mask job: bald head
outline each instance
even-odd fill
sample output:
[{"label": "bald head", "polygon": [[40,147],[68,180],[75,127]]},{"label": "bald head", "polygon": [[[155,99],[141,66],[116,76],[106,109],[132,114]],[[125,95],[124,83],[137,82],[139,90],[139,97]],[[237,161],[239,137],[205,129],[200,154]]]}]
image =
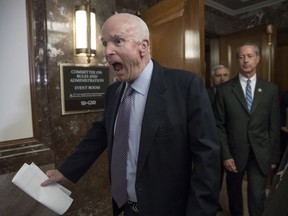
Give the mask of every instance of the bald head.
[{"label": "bald head", "polygon": [[142,19],[137,16],[127,13],[119,13],[113,15],[106,20],[102,27],[102,32],[107,26],[111,26],[115,27],[120,25],[124,28],[125,28],[126,33],[133,37],[135,41],[139,42],[143,39],[149,40],[149,30],[146,24]]},{"label": "bald head", "polygon": [[104,49],[104,54],[106,59],[110,66],[111,71],[115,71],[114,72],[118,80],[123,81],[131,81],[135,80],[144,69],[151,59],[150,50],[149,32],[148,28],[146,24],[143,20],[136,16],[131,14],[125,13],[119,13],[112,16],[106,20],[102,27],[101,35],[101,39]]}]

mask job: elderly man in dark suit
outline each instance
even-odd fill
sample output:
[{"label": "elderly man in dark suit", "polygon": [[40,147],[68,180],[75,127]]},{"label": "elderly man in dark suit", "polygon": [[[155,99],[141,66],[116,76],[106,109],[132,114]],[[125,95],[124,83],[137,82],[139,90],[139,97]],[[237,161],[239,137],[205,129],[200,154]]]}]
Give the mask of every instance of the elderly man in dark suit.
[{"label": "elderly man in dark suit", "polygon": [[[229,68],[223,65],[215,65],[212,69],[211,73],[210,74],[210,78],[212,86],[206,90],[208,94],[213,110],[215,110],[215,98],[217,90],[217,87],[221,84],[229,80]],[[224,174],[224,170],[223,165],[221,170],[221,174],[220,183],[221,181],[220,187],[220,191],[222,187],[223,178]],[[218,211],[223,211],[223,209],[220,203],[219,204]]]},{"label": "elderly man in dark suit", "polygon": [[278,91],[277,86],[269,82],[262,80],[256,73],[256,67],[260,60],[259,49],[257,45],[253,43],[244,43],[237,49],[237,58],[240,68],[240,73],[234,78],[220,86],[217,91],[216,100],[216,119],[220,142],[222,149],[222,159],[227,175],[226,181],[229,200],[229,208],[232,216],[243,216],[242,180],[246,170],[248,186],[248,207],[250,216],[262,216],[263,212],[267,179],[272,167],[274,168],[280,159],[280,153],[279,132],[280,132]]},{"label": "elderly man in dark suit", "polygon": [[[190,72],[162,67],[155,61],[151,60],[149,34],[147,26],[139,17],[124,13],[120,13],[112,16],[103,24],[101,35],[101,40],[104,47],[104,53],[111,70],[119,81],[112,84],[108,89],[106,96],[106,105],[103,117],[96,121],[84,139],[77,147],[73,154],[65,160],[59,170],[50,170],[46,172],[49,179],[41,184],[44,186],[61,180],[64,176],[74,182],[79,180],[106,148],[108,152],[109,166],[109,172],[111,179],[114,215],[119,215],[123,210],[125,216],[137,215],[142,216],[215,216],[217,211],[220,179],[220,148],[217,137],[216,125],[207,93],[200,77]],[[127,133],[125,124],[119,124],[126,119],[128,126]],[[130,105],[131,112],[126,113]],[[129,114],[130,118],[121,118]],[[123,151],[126,146],[128,150]],[[118,133],[119,129],[123,133]]]},{"label": "elderly man in dark suit", "polygon": [[226,66],[222,65],[217,65],[213,67],[210,75],[211,83],[212,83],[211,87],[207,89],[208,94],[210,101],[212,105],[213,108],[215,104],[215,99],[217,88],[219,85],[229,80],[229,70]]}]

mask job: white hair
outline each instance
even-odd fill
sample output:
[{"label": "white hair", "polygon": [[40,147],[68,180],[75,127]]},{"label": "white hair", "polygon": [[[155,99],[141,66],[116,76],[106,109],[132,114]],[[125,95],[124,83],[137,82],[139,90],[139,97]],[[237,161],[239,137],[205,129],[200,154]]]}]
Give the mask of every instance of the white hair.
[{"label": "white hair", "polygon": [[219,69],[226,69],[228,72],[229,74],[229,70],[226,66],[222,65],[217,65],[213,67],[211,72],[211,76],[214,76],[215,75],[215,71],[217,71]]}]

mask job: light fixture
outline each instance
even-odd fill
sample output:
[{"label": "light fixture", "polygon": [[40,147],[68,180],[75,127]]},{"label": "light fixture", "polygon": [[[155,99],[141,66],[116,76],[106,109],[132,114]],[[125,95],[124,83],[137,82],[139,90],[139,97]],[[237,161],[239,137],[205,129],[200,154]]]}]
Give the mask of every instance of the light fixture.
[{"label": "light fixture", "polygon": [[91,61],[91,57],[96,55],[96,16],[95,9],[91,8],[91,2],[92,1],[88,0],[86,5],[84,5],[76,6],[75,10],[74,21],[74,32],[75,54],[81,56],[86,55],[87,57],[87,62],[90,63]]}]

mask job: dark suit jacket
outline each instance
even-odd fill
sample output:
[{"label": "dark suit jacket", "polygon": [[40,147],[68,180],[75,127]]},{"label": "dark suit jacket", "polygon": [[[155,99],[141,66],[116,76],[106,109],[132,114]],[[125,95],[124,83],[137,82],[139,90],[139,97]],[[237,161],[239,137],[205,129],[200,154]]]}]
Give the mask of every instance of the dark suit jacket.
[{"label": "dark suit jacket", "polygon": [[[288,91],[286,91],[282,94],[280,104],[280,116],[281,114],[280,123],[281,127],[283,127],[287,125],[288,117],[287,118],[288,101]],[[288,134],[285,132],[281,130],[281,156],[284,153],[288,145]]]},{"label": "dark suit jacket", "polygon": [[263,80],[258,77],[257,78],[251,113],[248,112],[245,97],[238,76],[226,82],[218,87],[216,97],[216,118],[220,141],[222,149],[222,159],[225,160],[231,158],[235,160],[238,173],[245,169],[247,162],[250,148],[252,148],[260,168],[264,175],[268,175],[271,170],[271,164],[279,162],[280,147],[279,140],[280,125],[279,118],[279,111],[278,90],[276,85]]},{"label": "dark suit jacket", "polygon": [[214,87],[211,87],[207,89],[208,96],[210,100],[213,110],[215,110],[215,101],[216,93]]},{"label": "dark suit jacket", "polygon": [[288,91],[286,91],[282,94],[281,98],[280,105],[281,123],[280,121],[281,125],[282,126],[286,126],[287,124],[287,119],[288,119],[286,115],[287,115],[288,102]]},{"label": "dark suit jacket", "polygon": [[[154,62],[153,73],[143,117],[138,159],[136,181],[135,185],[140,216],[209,216],[216,215],[218,204],[218,199],[220,172],[220,147],[217,140],[217,134],[212,109],[202,81],[200,77],[190,72],[185,72],[178,70],[167,69]],[[109,160],[109,170],[110,172],[111,153],[113,141],[114,122],[124,86],[122,82],[117,82],[108,87],[105,111],[103,117],[95,122],[92,128],[83,141],[79,144],[74,153],[60,166],[60,172],[69,179],[75,182],[83,175],[97,158],[107,147]],[[113,212],[117,212],[116,205]]]}]

